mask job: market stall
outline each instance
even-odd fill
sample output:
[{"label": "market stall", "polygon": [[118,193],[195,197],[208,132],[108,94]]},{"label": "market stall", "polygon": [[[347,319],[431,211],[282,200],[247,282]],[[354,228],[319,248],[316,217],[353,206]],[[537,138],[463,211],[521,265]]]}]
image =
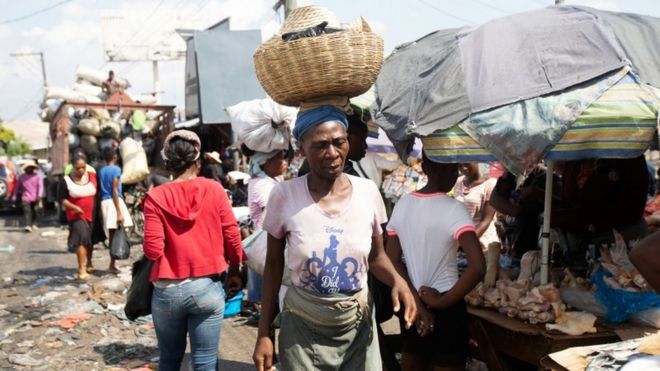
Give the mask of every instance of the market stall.
[{"label": "market stall", "polygon": [[[376,84],[376,99],[370,110],[377,124],[385,130],[403,158],[409,155],[414,138],[421,137],[426,154],[432,161],[450,163],[499,161],[514,174],[526,174],[542,160],[546,159],[545,205],[542,230],[543,248],[523,257],[519,276],[503,273],[500,264],[500,246],[488,246],[486,281],[466,298],[471,307],[471,333],[490,369],[499,369],[497,351],[538,366],[544,355],[573,345],[598,344],[619,340],[602,320],[596,320],[594,307],[566,299],[558,289],[563,276],[570,281],[570,273],[550,274],[550,229],[554,162],[590,159],[631,159],[641,156],[654,138],[660,104],[660,70],[646,63],[645,52],[660,52],[658,45],[650,40],[659,37],[660,19],[629,14],[602,12],[587,8],[561,6],[504,17],[477,27],[438,31],[398,48],[385,62]],[[617,317],[625,291],[637,294],[624,303],[645,303],[644,308],[635,308],[635,312],[646,310],[658,311],[658,295],[649,291],[641,280],[638,286],[630,285],[638,275],[632,266],[619,258],[627,253],[628,246],[620,247],[618,241],[616,247],[604,250],[599,262],[607,287],[594,275],[582,290],[583,298],[598,302],[605,308],[596,314],[610,322],[620,322],[632,316],[633,311]],[[584,42],[583,35],[590,35],[589,43]],[[618,181],[618,174],[610,173],[611,178]]]}]

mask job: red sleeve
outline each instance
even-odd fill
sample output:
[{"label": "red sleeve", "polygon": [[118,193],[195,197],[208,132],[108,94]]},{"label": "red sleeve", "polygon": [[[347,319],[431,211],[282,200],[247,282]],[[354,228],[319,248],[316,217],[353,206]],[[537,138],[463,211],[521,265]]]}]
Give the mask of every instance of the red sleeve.
[{"label": "red sleeve", "polygon": [[224,255],[230,264],[238,264],[248,259],[244,254],[242,244],[240,230],[227,195],[225,190],[220,187],[219,198],[219,205],[220,219],[222,227]]},{"label": "red sleeve", "polygon": [[160,218],[157,206],[151,197],[148,194],[145,199],[144,208],[144,229],[145,227],[143,246],[144,253],[147,258],[153,261],[157,260],[164,254],[164,242],[165,238],[163,222]]}]

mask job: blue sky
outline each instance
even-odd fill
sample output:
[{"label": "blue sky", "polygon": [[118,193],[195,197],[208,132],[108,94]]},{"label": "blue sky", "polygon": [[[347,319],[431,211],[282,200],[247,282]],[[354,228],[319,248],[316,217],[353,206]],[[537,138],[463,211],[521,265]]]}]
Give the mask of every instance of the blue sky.
[{"label": "blue sky", "polygon": [[[2,23],[62,2],[62,0],[32,0],[14,1],[4,0],[5,5],[0,20],[0,117],[6,120],[36,120],[43,95],[39,59],[26,57],[12,58],[9,53],[32,51],[44,51],[49,86],[66,87],[74,83],[76,66],[80,64],[105,70],[112,69],[132,82],[131,92],[138,94],[152,91],[151,63],[104,63],[102,51],[101,11],[116,10],[129,12],[142,23],[132,34],[145,38],[160,34],[178,22],[185,22],[203,28],[227,16],[232,16],[232,29],[251,29],[262,28],[265,36],[276,28],[280,17],[271,10],[274,0],[71,0],[53,9],[21,21]],[[334,11],[341,21],[351,21],[362,15],[385,40],[386,56],[396,45],[414,40],[434,30],[482,23],[494,18],[555,4],[553,0],[423,0],[298,0],[299,4],[317,4]],[[160,63],[161,88],[164,92],[162,102],[183,108],[184,94],[184,64],[181,60]],[[610,10],[646,14],[660,17],[660,2],[651,0],[566,0],[567,4],[585,5]]]}]

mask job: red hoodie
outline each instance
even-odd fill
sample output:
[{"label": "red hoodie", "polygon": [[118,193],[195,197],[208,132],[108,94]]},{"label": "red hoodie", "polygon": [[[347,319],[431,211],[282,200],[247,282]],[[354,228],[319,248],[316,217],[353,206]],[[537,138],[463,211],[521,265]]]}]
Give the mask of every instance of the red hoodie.
[{"label": "red hoodie", "polygon": [[219,183],[205,178],[196,178],[191,180],[172,182],[155,188],[147,194],[144,206],[145,230],[143,248],[147,258],[154,261],[150,279],[154,281],[161,279],[184,279],[194,277],[201,277],[225,272],[229,264],[237,264],[245,260],[239,228],[225,191]]}]

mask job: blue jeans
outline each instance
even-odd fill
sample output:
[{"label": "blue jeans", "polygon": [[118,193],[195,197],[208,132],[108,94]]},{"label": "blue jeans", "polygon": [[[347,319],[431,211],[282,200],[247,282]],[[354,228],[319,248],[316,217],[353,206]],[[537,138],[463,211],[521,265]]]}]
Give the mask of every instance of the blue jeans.
[{"label": "blue jeans", "polygon": [[195,371],[207,370],[212,371],[216,370],[221,327],[224,313],[225,296],[221,281],[214,282],[211,278],[202,278],[183,285],[162,289],[154,287],[152,298],[152,313],[160,352],[159,371],[179,371],[186,347],[186,334],[190,335],[192,363]]},{"label": "blue jeans", "polygon": [[248,280],[247,284],[248,296],[248,301],[251,303],[255,303],[260,304],[262,297],[262,276],[252,269],[248,269]]}]

